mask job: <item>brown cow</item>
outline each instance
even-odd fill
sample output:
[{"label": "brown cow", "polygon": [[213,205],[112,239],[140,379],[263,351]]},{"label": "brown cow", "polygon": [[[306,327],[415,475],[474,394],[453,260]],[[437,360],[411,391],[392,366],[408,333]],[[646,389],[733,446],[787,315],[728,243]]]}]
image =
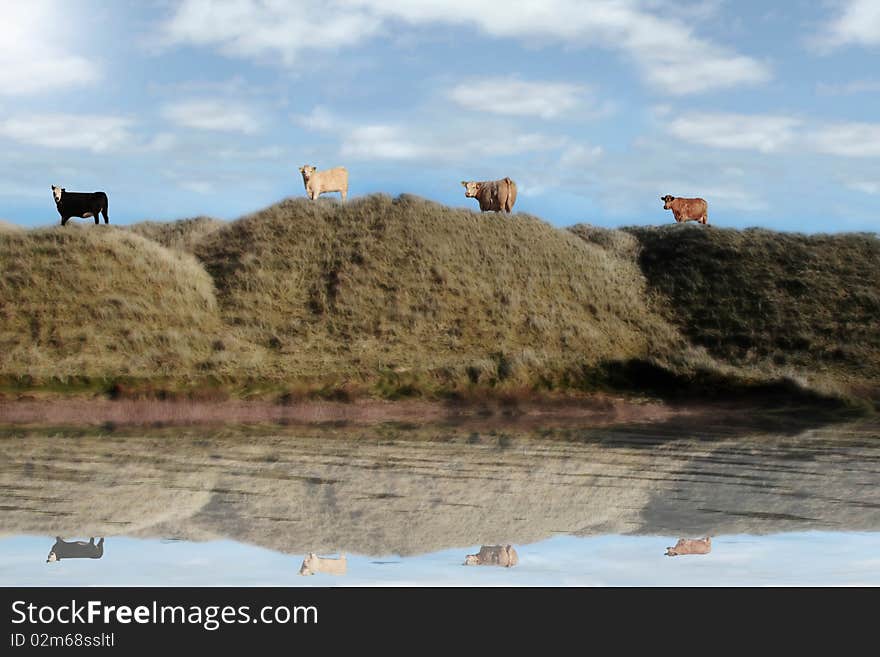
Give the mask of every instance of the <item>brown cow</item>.
[{"label": "brown cow", "polygon": [[518,562],[518,556],[514,548],[510,545],[500,546],[482,546],[478,554],[472,555],[466,555],[464,565],[496,565],[506,567],[514,567]]},{"label": "brown cow", "polygon": [[711,550],[711,537],[706,537],[701,539],[690,539],[680,538],[674,547],[667,547],[666,556],[693,555],[694,554],[708,554]]},{"label": "brown cow", "polygon": [[680,223],[693,220],[706,225],[708,222],[707,202],[701,198],[677,198],[671,195],[667,195],[659,198],[664,202],[664,209],[672,210],[676,222]]},{"label": "brown cow", "polygon": [[516,184],[508,177],[499,180],[491,181],[462,181],[461,184],[466,188],[465,196],[469,198],[477,198],[481,211],[490,211],[510,213],[516,200],[517,192]]}]

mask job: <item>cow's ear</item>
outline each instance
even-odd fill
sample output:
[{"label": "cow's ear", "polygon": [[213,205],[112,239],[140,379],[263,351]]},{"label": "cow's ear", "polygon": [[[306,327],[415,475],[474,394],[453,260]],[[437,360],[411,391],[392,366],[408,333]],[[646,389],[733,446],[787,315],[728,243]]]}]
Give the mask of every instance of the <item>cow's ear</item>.
[{"label": "cow's ear", "polygon": [[467,182],[465,181],[461,181],[461,185],[465,187],[467,187]]}]

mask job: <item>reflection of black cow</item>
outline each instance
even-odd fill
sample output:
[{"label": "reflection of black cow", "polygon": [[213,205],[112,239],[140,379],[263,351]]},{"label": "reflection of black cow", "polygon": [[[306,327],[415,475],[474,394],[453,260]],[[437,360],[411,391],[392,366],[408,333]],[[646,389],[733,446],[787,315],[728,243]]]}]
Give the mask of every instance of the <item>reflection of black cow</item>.
[{"label": "reflection of black cow", "polygon": [[104,539],[102,536],[96,544],[95,538],[91,537],[89,542],[81,541],[76,541],[66,542],[58,535],[55,543],[51,549],[47,558],[47,562],[52,562],[59,561],[63,558],[85,558],[100,559],[103,555],[103,549]]}]

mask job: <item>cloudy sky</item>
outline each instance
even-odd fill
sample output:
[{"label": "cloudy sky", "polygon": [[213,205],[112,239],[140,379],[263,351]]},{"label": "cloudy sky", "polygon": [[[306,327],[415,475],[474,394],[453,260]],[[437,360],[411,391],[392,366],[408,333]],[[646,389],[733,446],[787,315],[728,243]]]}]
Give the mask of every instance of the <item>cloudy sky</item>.
[{"label": "cloudy sky", "polygon": [[32,226],[58,222],[49,186],[108,191],[113,223],[208,214],[230,219],[304,190],[297,168],[305,163],[349,168],[351,194],[411,192],[453,205],[471,207],[458,181],[512,176],[521,188],[517,207],[561,226],[582,221],[608,226],[668,222],[659,195],[702,196],[709,201],[711,222],[727,226],[771,225],[777,229],[810,231],[877,230],[880,225],[880,7],[878,0],[682,0],[310,0],[203,0],[161,1],[33,0],[0,4],[0,218]]}]

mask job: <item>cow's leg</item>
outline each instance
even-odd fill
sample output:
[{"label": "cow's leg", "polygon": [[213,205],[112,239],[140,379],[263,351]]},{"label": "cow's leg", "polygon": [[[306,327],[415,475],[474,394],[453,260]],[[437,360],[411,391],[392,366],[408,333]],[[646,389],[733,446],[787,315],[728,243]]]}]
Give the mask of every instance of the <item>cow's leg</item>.
[{"label": "cow's leg", "polygon": [[[101,213],[103,214],[104,222],[105,224],[109,224],[109,222],[108,209],[106,205],[102,208]],[[96,224],[97,222],[97,214],[96,216]]]},{"label": "cow's leg", "polygon": [[100,223],[100,211],[96,211],[94,215],[94,221],[95,225],[99,225]]},{"label": "cow's leg", "polygon": [[61,225],[64,226],[65,226],[69,219],[69,217],[62,217],[61,221]]},{"label": "cow's leg", "polygon": [[340,190],[341,195],[341,199],[344,203],[345,202],[347,195],[347,190],[343,189],[344,190]]}]

